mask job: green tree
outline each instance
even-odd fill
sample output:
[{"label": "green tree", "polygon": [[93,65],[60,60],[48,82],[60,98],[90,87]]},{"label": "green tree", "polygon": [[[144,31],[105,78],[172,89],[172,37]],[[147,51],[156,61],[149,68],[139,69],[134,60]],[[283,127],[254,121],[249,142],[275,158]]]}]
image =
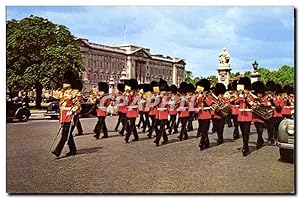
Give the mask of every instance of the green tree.
[{"label": "green tree", "polygon": [[184,71],[185,81],[188,83],[192,83],[193,79],[193,75],[191,71],[186,70]]},{"label": "green tree", "polygon": [[36,106],[40,108],[42,89],[43,87],[50,88],[57,88],[62,84],[63,75],[66,70],[70,70],[76,73],[79,77],[83,69],[83,62],[79,48],[76,46],[74,38],[66,27],[62,25],[55,24],[47,19],[31,15],[21,20],[16,20],[14,19],[7,21],[6,25],[7,33],[6,32],[7,42],[6,48],[7,52],[7,84],[8,90],[12,93],[14,93],[21,89],[35,86],[37,95],[36,98]]}]

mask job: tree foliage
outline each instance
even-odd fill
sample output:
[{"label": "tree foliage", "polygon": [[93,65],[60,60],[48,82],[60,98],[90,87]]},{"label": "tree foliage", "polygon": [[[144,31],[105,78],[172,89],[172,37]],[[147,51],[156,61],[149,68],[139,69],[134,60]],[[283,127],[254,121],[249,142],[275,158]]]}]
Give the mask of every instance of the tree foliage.
[{"label": "tree foliage", "polygon": [[33,86],[51,88],[57,89],[61,84],[63,75],[66,70],[73,70],[79,77],[83,69],[83,63],[79,48],[75,44],[74,38],[66,27],[62,25],[55,24],[47,19],[31,15],[21,20],[16,20],[14,19],[7,21],[6,25],[7,31],[7,43],[6,47],[7,53],[7,88],[10,92],[14,92],[26,88]]},{"label": "tree foliage", "polygon": [[[284,86],[285,85],[293,85],[294,83],[294,67],[293,67],[286,65],[281,66],[278,70],[274,70],[272,71],[266,68],[262,67],[258,69],[258,71],[261,75],[260,80],[265,83],[268,81],[272,80],[276,83],[278,83]],[[194,78],[191,71],[187,71],[188,77],[186,80],[188,83],[192,83],[194,84],[198,81],[204,77],[196,77]],[[230,76],[231,78],[235,78],[243,76],[251,77],[251,71],[247,71],[243,73],[238,72],[234,73],[231,73]],[[212,75],[210,76],[204,78],[206,78],[210,80],[212,86],[214,86],[217,82],[217,77],[216,75]]]}]

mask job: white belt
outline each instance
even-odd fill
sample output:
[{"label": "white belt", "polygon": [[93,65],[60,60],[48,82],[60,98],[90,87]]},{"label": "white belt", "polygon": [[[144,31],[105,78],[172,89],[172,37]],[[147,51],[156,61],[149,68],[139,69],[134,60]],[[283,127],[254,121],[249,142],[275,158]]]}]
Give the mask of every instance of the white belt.
[{"label": "white belt", "polygon": [[294,108],[294,106],[284,106],[284,108]]},{"label": "white belt", "polygon": [[138,108],[137,104],[136,106],[128,106],[128,109],[134,109]]},{"label": "white belt", "polygon": [[248,111],[248,112],[253,110],[251,109],[239,109],[239,111]]},{"label": "white belt", "polygon": [[167,110],[167,108],[157,108],[158,111],[163,111]]},{"label": "white belt", "polygon": [[210,107],[204,107],[200,108],[194,108],[199,111],[202,110],[210,110],[212,108]]},{"label": "white belt", "polygon": [[239,107],[241,105],[230,105],[233,107]]},{"label": "white belt", "polygon": [[71,107],[60,107],[61,110],[71,110],[73,108]]},{"label": "white belt", "polygon": [[176,110],[179,111],[184,111],[188,109],[190,107],[180,107]]}]

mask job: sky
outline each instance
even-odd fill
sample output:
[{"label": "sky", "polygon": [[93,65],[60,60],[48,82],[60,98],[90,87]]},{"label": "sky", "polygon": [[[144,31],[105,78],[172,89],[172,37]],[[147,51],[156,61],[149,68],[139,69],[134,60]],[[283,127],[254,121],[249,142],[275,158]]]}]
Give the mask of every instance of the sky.
[{"label": "sky", "polygon": [[[20,19],[32,15],[48,18],[51,22],[66,25],[74,36],[88,39],[90,42],[108,45],[116,45],[128,43],[150,48],[150,54],[162,54],[166,56],[183,58],[186,62],[186,70],[191,70],[194,76],[202,76],[217,75],[218,55],[224,46],[232,56],[230,61],[232,72],[241,72],[252,70],[252,62],[257,59],[259,66],[275,70],[286,64],[294,67],[294,7],[289,6],[277,7],[243,7],[221,6],[217,7],[199,6],[123,6],[98,6],[80,7],[62,6],[58,7],[36,6],[27,7],[21,6],[7,6],[6,11],[6,19]],[[126,29],[126,41],[124,35]]]}]

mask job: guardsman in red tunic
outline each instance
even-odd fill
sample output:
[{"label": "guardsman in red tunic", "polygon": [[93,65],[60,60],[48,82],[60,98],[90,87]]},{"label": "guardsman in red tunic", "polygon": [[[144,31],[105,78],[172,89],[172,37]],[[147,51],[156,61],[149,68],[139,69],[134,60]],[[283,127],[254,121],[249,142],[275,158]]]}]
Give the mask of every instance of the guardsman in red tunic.
[{"label": "guardsman in red tunic", "polygon": [[159,102],[157,110],[158,110],[158,114],[157,120],[159,128],[157,132],[156,133],[156,138],[154,142],[156,145],[158,147],[161,137],[163,137],[163,142],[161,143],[166,144],[168,141],[168,137],[165,130],[165,126],[167,125],[168,119],[168,100],[167,93],[169,89],[167,82],[161,79],[159,83],[160,95],[158,98],[159,98]]},{"label": "guardsman in red tunic", "polygon": [[[116,102],[116,104],[115,104],[117,107],[118,119],[115,129],[116,132],[118,132],[118,128],[120,124],[121,124],[124,119],[123,119],[125,116],[123,112],[123,109],[125,104],[124,103],[124,99],[125,101],[123,94],[124,96],[125,89],[125,85],[123,84],[118,84],[117,87],[118,92],[115,100]],[[125,135],[123,133],[119,132],[121,135]]]},{"label": "guardsman in red tunic", "polygon": [[169,131],[169,135],[171,134],[173,129],[174,129],[174,133],[178,133],[178,128],[176,124],[176,122],[177,112],[175,107],[177,91],[177,86],[175,85],[171,85],[170,88],[170,93],[169,108],[170,122],[169,120],[170,126]]},{"label": "guardsman in red tunic", "polygon": [[187,95],[188,86],[186,82],[182,82],[179,87],[178,92],[182,95],[177,100],[176,104],[177,108],[178,106],[177,111],[179,115],[179,120],[182,126],[181,127],[180,135],[178,137],[180,141],[188,139],[187,128],[187,124],[189,116],[189,104],[188,100]]},{"label": "guardsman in red tunic", "polygon": [[[224,130],[225,122],[225,117],[219,113],[215,110],[214,116],[215,122],[215,126],[217,133],[218,138],[217,140],[218,144],[223,144],[224,142],[223,134]],[[223,101],[229,104],[229,102],[224,96],[225,91],[226,93],[226,88],[224,84],[220,83],[217,83],[214,90],[214,93],[217,98],[217,99],[214,100]]]},{"label": "guardsman in red tunic", "polygon": [[159,103],[156,103],[157,98],[156,98],[159,94],[159,86],[158,82],[154,81],[153,80],[150,84],[152,89],[152,94],[147,100],[147,104],[151,104],[151,107],[147,107],[150,108],[149,115],[149,116],[151,119],[151,123],[149,131],[150,132],[146,135],[150,138],[151,138],[153,132],[157,126],[158,124],[156,120],[157,114],[158,114],[157,109],[157,104]]},{"label": "guardsman in red tunic", "polygon": [[126,127],[125,142],[128,143],[129,143],[129,138],[133,132],[134,138],[132,141],[138,141],[139,139],[139,137],[137,133],[136,124],[135,126],[136,119],[138,116],[138,107],[139,97],[137,92],[138,88],[138,83],[136,79],[130,79],[129,81],[129,85],[131,89],[130,93],[128,97],[127,111],[126,115],[127,121]]},{"label": "guardsman in red tunic", "polygon": [[284,118],[288,118],[291,119],[292,117],[292,111],[294,108],[294,104],[293,87],[291,86],[285,86],[283,87],[283,91],[284,93],[282,95],[284,102],[284,106],[282,110],[282,114]]},{"label": "guardsman in red tunic", "polygon": [[[142,124],[142,128],[145,124],[144,109],[142,105],[140,105],[138,111],[139,109],[139,123],[137,124],[137,128],[140,128]],[[143,99],[144,89],[144,84],[139,84],[139,89],[138,94],[141,99]],[[145,101],[140,101],[140,103],[143,102]]]},{"label": "guardsman in red tunic", "polygon": [[212,99],[209,93],[208,95],[209,90],[210,92],[210,83],[207,79],[203,79],[196,83],[196,84],[197,89],[195,90],[200,93],[199,94],[197,98],[197,104],[199,109],[198,114],[198,124],[199,124],[198,128],[197,137],[201,136],[199,145],[200,149],[200,150],[204,150],[205,148],[209,148],[209,143],[210,145],[208,134],[209,129],[210,125],[210,121],[212,117],[211,112]]},{"label": "guardsman in red tunic", "polygon": [[75,115],[74,116],[74,123],[71,128],[72,128],[71,131],[72,133],[76,125],[78,133],[74,136],[79,136],[83,135],[83,131],[82,126],[80,121],[81,104],[82,99],[83,101],[83,96],[81,92],[83,87],[82,81],[80,80],[76,80],[73,85],[71,85],[75,92],[77,92],[77,97],[76,95],[78,105],[80,108],[77,110]]},{"label": "guardsman in red tunic", "polygon": [[80,108],[80,102],[77,101],[77,97],[78,91],[74,91],[71,87],[71,83],[75,81],[75,75],[73,72],[69,71],[65,73],[64,78],[63,89],[57,93],[54,97],[55,98],[60,100],[60,122],[62,125],[62,135],[60,140],[57,146],[54,151],[51,152],[57,157],[59,157],[64,146],[67,141],[67,143],[70,151],[66,154],[68,156],[75,155],[77,151],[70,126],[74,121],[73,117]]},{"label": "guardsman in red tunic", "polygon": [[237,80],[236,80],[229,84],[230,95],[230,99],[229,99],[231,107],[231,118],[233,119],[234,129],[233,134],[233,138],[234,140],[239,139],[240,136],[239,135],[238,117],[239,111],[239,106],[238,104],[234,104],[234,102],[237,96],[237,90],[236,92],[237,86]]},{"label": "guardsman in red tunic", "polygon": [[250,153],[248,144],[249,142],[250,128],[252,120],[252,110],[250,104],[252,102],[253,102],[249,94],[249,90],[251,90],[251,82],[249,78],[247,77],[242,77],[238,82],[237,88],[238,92],[240,92],[236,100],[235,99],[235,104],[238,104],[240,109],[239,108],[238,120],[240,128],[242,133],[243,141],[243,145],[242,152],[244,156],[246,156]]},{"label": "guardsman in red tunic", "polygon": [[[251,102],[249,103],[253,106],[257,106],[266,107],[268,102],[266,98],[264,98],[265,87],[264,83],[260,81],[257,81],[252,84],[252,90],[254,90],[253,97],[252,96],[253,102]],[[254,124],[256,128],[258,136],[257,141],[256,148],[258,149],[262,147],[264,143],[263,135],[263,131],[265,122],[263,118],[253,112],[253,117],[252,121]]]},{"label": "guardsman in red tunic", "polygon": [[278,131],[279,125],[283,118],[282,111],[282,110],[284,106],[284,100],[282,96],[281,97],[282,92],[282,88],[280,84],[276,84],[275,95],[275,97],[271,99],[271,102],[274,107],[273,118],[275,126],[275,131],[273,128],[275,142],[276,141],[278,140]]},{"label": "guardsman in red tunic", "polygon": [[120,109],[121,113],[122,111],[122,116],[123,116],[121,121],[122,125],[122,128],[120,132],[118,133],[121,135],[125,135],[126,128],[127,124],[127,118],[126,116],[128,108],[127,106],[128,104],[130,92],[131,88],[129,84],[129,80],[124,80],[124,92],[122,96],[119,97],[122,99],[120,103],[122,105]]},{"label": "guardsman in red tunic", "polygon": [[143,92],[144,91],[141,101],[141,105],[139,106],[141,106],[143,111],[144,117],[145,118],[142,132],[145,133],[146,133],[146,129],[148,126],[148,130],[151,128],[150,125],[149,113],[149,109],[146,108],[147,100],[148,97],[151,96],[151,91],[150,84],[144,84]]},{"label": "guardsman in red tunic", "polygon": [[194,93],[195,95],[195,88],[193,84],[191,83],[189,83],[188,86],[188,92],[187,94],[192,101],[194,98],[194,102],[190,102],[194,104],[193,108],[195,109],[190,109],[189,112],[189,116],[188,120],[187,129],[188,132],[193,131],[193,123],[195,111],[196,105],[195,100],[196,102],[195,98],[196,100]]},{"label": "guardsman in red tunic", "polygon": [[106,116],[106,112],[108,105],[109,107],[110,102],[109,95],[108,97],[109,88],[108,84],[105,82],[100,82],[98,83],[99,91],[99,95],[96,101],[95,105],[96,107],[96,111],[98,119],[96,126],[97,126],[96,130],[96,134],[94,137],[98,140],[101,132],[101,130],[104,135],[103,134],[102,138],[106,138],[108,137],[108,133],[106,125],[106,120],[105,122]]}]

